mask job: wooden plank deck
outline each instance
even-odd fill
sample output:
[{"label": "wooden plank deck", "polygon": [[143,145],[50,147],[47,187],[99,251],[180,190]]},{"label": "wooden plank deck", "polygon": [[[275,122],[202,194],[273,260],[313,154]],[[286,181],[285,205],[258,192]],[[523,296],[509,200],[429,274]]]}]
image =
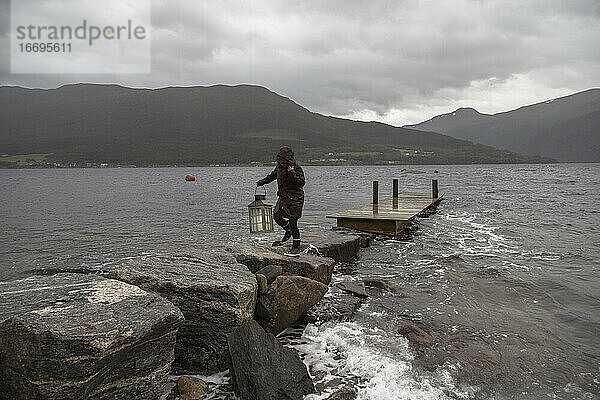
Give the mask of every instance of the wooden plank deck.
[{"label": "wooden plank deck", "polygon": [[387,198],[378,202],[365,205],[330,215],[325,216],[328,218],[337,218],[337,226],[369,232],[393,236],[398,235],[405,228],[409,221],[436,204],[443,198],[444,193],[442,191],[436,198],[432,198],[431,194],[423,193],[405,193],[399,194],[397,198]]}]

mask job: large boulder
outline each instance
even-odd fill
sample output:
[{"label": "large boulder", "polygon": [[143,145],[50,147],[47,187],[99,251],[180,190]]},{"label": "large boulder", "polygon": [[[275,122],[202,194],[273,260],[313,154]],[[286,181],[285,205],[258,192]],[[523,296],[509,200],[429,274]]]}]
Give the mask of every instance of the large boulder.
[{"label": "large boulder", "polygon": [[265,332],[256,322],[253,321],[231,333],[227,336],[231,359],[231,373],[235,391],[241,400],[301,400],[307,394],[314,393],[314,386],[306,367],[294,350],[283,347],[279,341],[271,334]]},{"label": "large boulder", "polygon": [[335,263],[333,259],[310,254],[301,254],[300,257],[289,257],[277,253],[270,248],[260,246],[240,245],[229,249],[238,262],[243,264],[255,273],[267,266],[280,266],[284,275],[294,275],[303,276],[326,284],[330,283]]},{"label": "large boulder", "polygon": [[233,257],[219,253],[206,253],[201,257],[173,256],[155,256],[129,260],[109,273],[111,277],[136,285],[146,290],[159,294],[173,302],[183,313],[185,320],[178,333],[173,368],[176,373],[192,373],[211,374],[228,368],[228,358],[226,336],[229,332],[253,319],[257,290],[257,282],[255,276],[244,265],[237,263]]},{"label": "large boulder", "polygon": [[297,320],[324,296],[328,289],[327,285],[321,283],[305,277],[281,275],[277,277],[273,283],[269,285],[267,292],[258,297],[256,319],[267,332],[277,334],[292,324]]},{"label": "large boulder", "polygon": [[361,247],[361,237],[357,235],[332,231],[325,231],[321,232],[307,232],[302,234],[302,240],[301,249],[307,248],[311,251],[319,255],[332,258],[338,262],[347,262],[355,260]]},{"label": "large boulder", "polygon": [[183,321],[183,315],[171,302],[132,285],[94,275],[63,273],[51,276],[36,276],[14,281],[0,282],[0,398],[5,399],[154,399],[159,398],[167,381],[172,362],[177,328]]}]

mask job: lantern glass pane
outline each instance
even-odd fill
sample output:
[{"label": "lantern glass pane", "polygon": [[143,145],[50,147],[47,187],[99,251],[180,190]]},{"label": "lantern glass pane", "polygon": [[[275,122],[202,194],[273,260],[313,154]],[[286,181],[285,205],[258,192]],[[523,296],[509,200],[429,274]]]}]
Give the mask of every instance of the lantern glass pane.
[{"label": "lantern glass pane", "polygon": [[267,225],[266,227],[267,222],[266,217],[266,212],[263,208],[262,213],[262,230],[265,231],[267,230]]},{"label": "lantern glass pane", "polygon": [[256,232],[257,230],[256,222],[255,218],[256,210],[253,208],[249,208],[249,217],[250,229],[251,233]]},{"label": "lantern glass pane", "polygon": [[267,228],[269,231],[273,231],[273,222],[272,209],[270,206],[267,210],[267,219],[266,217],[267,223]]},{"label": "lantern glass pane", "polygon": [[249,215],[250,229],[251,233],[273,232],[273,215],[272,206],[268,205],[254,205],[249,208]]}]

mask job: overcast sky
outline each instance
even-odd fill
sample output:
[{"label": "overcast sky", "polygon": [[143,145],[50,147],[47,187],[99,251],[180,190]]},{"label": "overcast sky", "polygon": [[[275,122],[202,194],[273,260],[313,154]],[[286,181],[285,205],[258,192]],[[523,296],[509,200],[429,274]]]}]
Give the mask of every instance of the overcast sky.
[{"label": "overcast sky", "polygon": [[[361,1],[348,0],[302,1],[152,0],[152,73],[121,75],[18,75],[9,73],[9,1],[1,0],[2,29],[0,47],[0,84],[50,88],[77,82],[117,83],[128,86],[151,87],[249,83],[264,86],[316,112],[365,120],[376,120],[396,125],[415,123],[462,106],[472,106],[482,112],[493,113],[591,88],[600,86],[600,1],[517,0]],[[73,11],[83,15],[86,11],[73,6]]]}]

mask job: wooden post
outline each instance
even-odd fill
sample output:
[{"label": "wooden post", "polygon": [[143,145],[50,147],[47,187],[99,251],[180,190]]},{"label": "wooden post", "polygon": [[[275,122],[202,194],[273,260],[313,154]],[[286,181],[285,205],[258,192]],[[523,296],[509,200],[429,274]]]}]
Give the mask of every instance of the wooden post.
[{"label": "wooden post", "polygon": [[378,204],[378,181],[373,181],[373,204]]},{"label": "wooden post", "polygon": [[393,209],[397,209],[398,207],[398,179],[393,179],[393,199],[392,201]]},{"label": "wooden post", "polygon": [[378,181],[373,181],[373,214],[377,214],[378,212]]},{"label": "wooden post", "polygon": [[437,179],[432,179],[432,198],[438,198],[438,183]]}]

